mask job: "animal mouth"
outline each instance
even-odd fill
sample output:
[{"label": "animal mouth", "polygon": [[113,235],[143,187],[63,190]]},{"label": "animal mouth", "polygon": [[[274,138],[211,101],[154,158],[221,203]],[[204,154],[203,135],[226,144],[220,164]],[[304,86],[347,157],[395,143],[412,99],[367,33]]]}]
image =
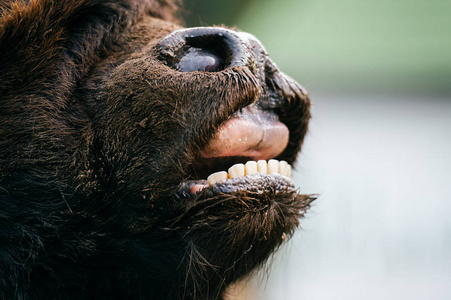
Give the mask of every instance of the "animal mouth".
[{"label": "animal mouth", "polygon": [[[306,91],[293,80],[279,71],[275,64],[269,59],[265,49],[257,39],[250,34],[223,29],[212,29],[194,28],[175,31],[161,40],[156,49],[159,59],[168,67],[182,73],[188,72],[195,78],[210,78],[206,74],[228,83],[228,91],[219,91],[216,86],[210,86],[210,90],[218,92],[217,99],[202,102],[206,112],[213,116],[206,116],[207,121],[197,128],[205,133],[213,134],[207,142],[201,137],[202,142],[198,145],[198,136],[192,138],[193,149],[188,149],[191,160],[178,190],[187,197],[208,191],[216,193],[247,192],[256,193],[294,191],[294,185],[290,178],[291,174],[291,165],[300,149],[308,125],[310,103]],[[193,116],[195,124],[199,116]],[[247,106],[243,106],[242,101],[246,101]],[[187,92],[192,96],[192,90]]]},{"label": "animal mouth", "polygon": [[189,166],[188,178],[181,183],[179,190],[187,196],[197,194],[205,190],[212,194],[241,192],[245,191],[258,194],[269,190],[276,191],[294,191],[295,186],[291,178],[292,167],[288,161],[276,159],[287,148],[290,133],[286,125],[282,123],[274,112],[258,108],[254,105],[250,105],[233,114],[227,121],[223,122],[205,147],[199,151],[195,159]]}]

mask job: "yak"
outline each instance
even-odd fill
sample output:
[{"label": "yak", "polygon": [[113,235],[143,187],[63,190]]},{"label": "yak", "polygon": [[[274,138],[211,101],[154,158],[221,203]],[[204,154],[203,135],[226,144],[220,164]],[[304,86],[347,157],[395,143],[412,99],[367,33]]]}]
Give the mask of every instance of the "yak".
[{"label": "yak", "polygon": [[310,102],[306,90],[278,69],[261,43],[251,34],[223,26],[183,28],[179,15],[180,3],[172,0],[3,0],[0,4],[0,299],[223,299],[228,286],[259,270],[284,241],[291,237],[316,195],[302,195],[291,179],[291,170],[306,134],[310,117]]}]

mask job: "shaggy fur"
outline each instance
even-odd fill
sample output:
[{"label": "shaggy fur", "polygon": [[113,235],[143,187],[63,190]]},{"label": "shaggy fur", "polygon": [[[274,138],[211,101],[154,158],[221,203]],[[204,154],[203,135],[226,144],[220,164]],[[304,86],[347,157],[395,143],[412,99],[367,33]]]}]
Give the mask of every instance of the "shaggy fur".
[{"label": "shaggy fur", "polygon": [[7,1],[0,3],[0,299],[210,299],[222,297],[226,287],[259,267],[282,242],[282,236],[292,234],[313,197],[290,191],[269,190],[259,194],[247,191],[215,194],[210,188],[193,195],[184,195],[177,192],[181,182],[189,177],[190,165],[221,124],[237,111],[258,100],[261,107],[275,111],[290,130],[289,146],[278,158],[293,163],[307,130],[310,103],[307,96],[297,84],[287,79],[270,63],[260,66],[267,76],[259,79],[249,66],[239,66],[216,72],[179,72],[167,66],[159,55],[157,42],[177,28],[176,3],[170,0],[35,0]]}]

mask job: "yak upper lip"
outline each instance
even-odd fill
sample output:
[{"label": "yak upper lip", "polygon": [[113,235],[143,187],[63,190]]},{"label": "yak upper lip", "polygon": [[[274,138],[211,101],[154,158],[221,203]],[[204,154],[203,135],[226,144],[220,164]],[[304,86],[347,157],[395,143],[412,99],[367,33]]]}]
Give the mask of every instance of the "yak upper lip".
[{"label": "yak upper lip", "polygon": [[289,131],[285,124],[281,123],[275,113],[268,111],[264,111],[252,105],[243,109],[236,113],[219,127],[212,139],[208,143],[206,147],[201,152],[200,157],[208,159],[210,158],[231,157],[246,157],[253,160],[265,160],[276,157],[281,154],[288,145],[289,137]]}]

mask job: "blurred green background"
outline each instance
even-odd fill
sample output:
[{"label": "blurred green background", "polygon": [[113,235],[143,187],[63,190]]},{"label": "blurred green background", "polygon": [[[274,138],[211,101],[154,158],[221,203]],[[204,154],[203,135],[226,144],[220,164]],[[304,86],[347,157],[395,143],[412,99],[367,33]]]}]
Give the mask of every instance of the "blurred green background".
[{"label": "blurred green background", "polygon": [[428,1],[412,0],[381,0],[377,1],[359,0],[282,0],[275,1],[265,0],[250,0],[246,1],[230,0],[211,1],[205,0],[185,1],[185,15],[188,26],[201,26],[219,24],[229,25],[254,34],[263,42],[274,61],[287,73],[298,80],[311,91],[341,92],[360,92],[365,91],[391,93],[396,92],[431,94],[451,94],[451,0],[432,0]]}]

